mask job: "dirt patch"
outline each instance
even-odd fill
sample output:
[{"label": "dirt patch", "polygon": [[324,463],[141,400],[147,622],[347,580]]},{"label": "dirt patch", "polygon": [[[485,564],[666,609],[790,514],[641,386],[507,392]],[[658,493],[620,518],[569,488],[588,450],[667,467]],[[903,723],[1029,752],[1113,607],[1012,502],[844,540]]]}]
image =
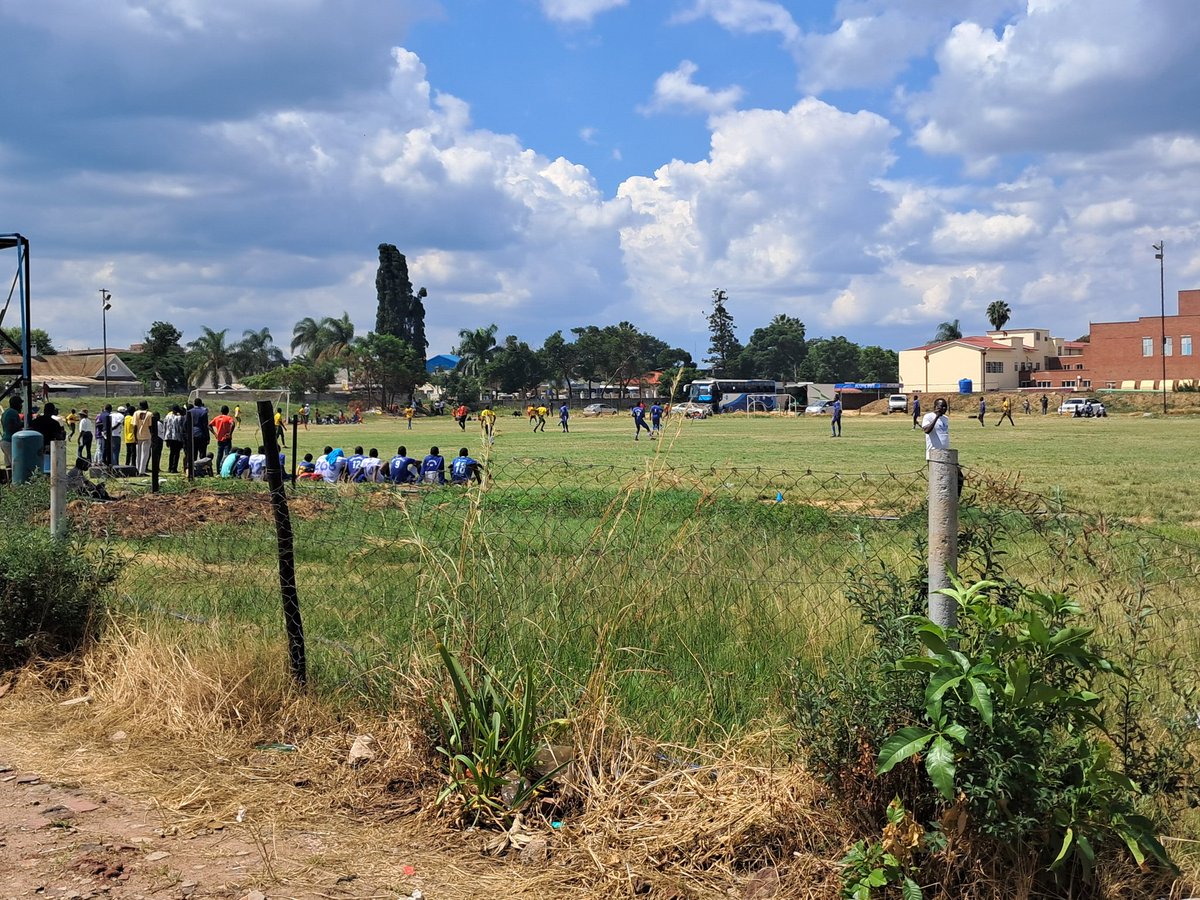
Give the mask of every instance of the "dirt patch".
[{"label": "dirt patch", "polygon": [[[100,503],[79,499],[68,504],[68,513],[77,528],[91,535],[107,534],[127,539],[184,533],[209,524],[233,524],[271,519],[272,512],[269,495],[262,493],[225,494],[198,488],[185,494],[147,494],[110,503]],[[287,500],[291,516],[303,519],[315,517],[332,507],[329,502],[313,497],[300,497]]]}]

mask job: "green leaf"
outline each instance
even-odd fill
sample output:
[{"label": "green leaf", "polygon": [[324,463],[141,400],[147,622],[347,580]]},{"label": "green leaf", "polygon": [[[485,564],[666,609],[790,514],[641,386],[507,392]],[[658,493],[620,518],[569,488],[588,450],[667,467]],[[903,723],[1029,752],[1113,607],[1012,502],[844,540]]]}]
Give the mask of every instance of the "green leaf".
[{"label": "green leaf", "polygon": [[955,776],[954,755],[950,744],[945,738],[939,735],[934,741],[932,746],[925,758],[926,769],[935,787],[948,800],[952,800],[954,795],[954,782]]},{"label": "green leaf", "polygon": [[1009,664],[1006,671],[1007,681],[1005,688],[1005,695],[1017,706],[1023,705],[1029,686],[1030,679],[1028,663],[1023,659],[1019,659]]},{"label": "green leaf", "polygon": [[949,656],[950,649],[947,644],[945,630],[933,623],[928,623],[916,629],[916,637],[928,650],[936,656],[943,657]]},{"label": "green leaf", "polygon": [[956,673],[952,670],[944,670],[935,674],[930,680],[926,693],[926,703],[940,699],[944,696],[946,692],[956,687],[962,681],[964,676]]},{"label": "green leaf", "polygon": [[909,877],[905,876],[901,884],[901,892],[902,900],[923,900],[923,894],[919,885]]},{"label": "green leaf", "polygon": [[933,732],[921,726],[909,726],[898,731],[884,742],[879,753],[879,765],[877,769],[877,774],[884,774],[892,769],[897,764],[911,757],[922,750],[934,736]]},{"label": "green leaf", "polygon": [[1027,628],[1030,638],[1039,644],[1040,646],[1045,647],[1049,640],[1049,633],[1046,625],[1040,618],[1035,615],[1031,615],[1027,623]]},{"label": "green leaf", "polygon": [[981,719],[989,727],[993,724],[993,709],[991,693],[986,684],[978,678],[969,678],[968,682],[971,692],[970,705],[978,711]]},{"label": "green leaf", "polygon": [[969,736],[967,728],[960,723],[954,722],[946,726],[942,729],[942,733],[946,736],[954,740],[961,745],[965,745]]},{"label": "green leaf", "polygon": [[1060,850],[1049,868],[1053,869],[1058,868],[1067,856],[1070,850],[1074,840],[1074,829],[1069,827],[1065,830]]}]

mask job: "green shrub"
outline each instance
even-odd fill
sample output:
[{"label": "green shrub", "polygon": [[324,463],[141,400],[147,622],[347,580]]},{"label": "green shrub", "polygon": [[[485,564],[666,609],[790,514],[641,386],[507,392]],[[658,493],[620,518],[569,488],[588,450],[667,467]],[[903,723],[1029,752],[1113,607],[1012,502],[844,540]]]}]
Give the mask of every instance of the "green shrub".
[{"label": "green shrub", "polygon": [[1093,629],[1079,624],[1082,608],[1064,595],[1026,591],[1010,609],[990,594],[993,583],[984,581],[943,591],[958,603],[960,627],[945,628],[924,617],[914,617],[915,632],[925,651],[899,660],[897,670],[905,678],[914,671],[925,676],[922,722],[898,730],[879,750],[879,773],[886,774],[909,760],[920,760],[932,786],[947,804],[964,802],[974,831],[1002,846],[1035,852],[1048,869],[1090,877],[1098,852],[1124,846],[1140,867],[1150,861],[1172,867],[1150,821],[1138,813],[1139,788],[1117,766],[1095,688],[1103,676],[1123,677],[1093,642]]},{"label": "green shrub", "polygon": [[452,698],[442,698],[434,710],[440,741],[436,749],[447,761],[447,783],[436,799],[442,804],[455,797],[461,803],[463,815],[472,824],[484,823],[504,825],[532,799],[557,770],[542,774],[535,771],[547,731],[563,723],[540,721],[537,689],[531,668],[527,666],[512,684],[504,684],[504,679],[480,664],[477,683],[469,676],[458,659],[442,645],[437,646],[452,683]]},{"label": "green shrub", "polygon": [[0,537],[0,669],[18,666],[35,657],[60,655],[71,652],[97,633],[102,617],[104,591],[115,576],[115,562],[106,557],[91,555],[83,539],[55,540],[42,528],[23,523],[5,530]]}]

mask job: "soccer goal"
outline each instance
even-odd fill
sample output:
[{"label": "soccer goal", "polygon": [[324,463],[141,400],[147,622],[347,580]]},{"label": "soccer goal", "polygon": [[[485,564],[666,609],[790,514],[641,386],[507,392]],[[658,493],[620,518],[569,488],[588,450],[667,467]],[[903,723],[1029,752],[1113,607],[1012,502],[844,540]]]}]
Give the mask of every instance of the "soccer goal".
[{"label": "soccer goal", "polygon": [[257,414],[257,400],[271,400],[276,410],[283,413],[284,423],[290,421],[290,390],[282,389],[230,389],[216,390],[192,390],[188,397],[189,401],[201,398],[210,411],[228,405],[232,414],[239,406],[244,407],[241,412],[241,421],[238,426],[241,430],[252,426],[255,434],[261,435]]}]

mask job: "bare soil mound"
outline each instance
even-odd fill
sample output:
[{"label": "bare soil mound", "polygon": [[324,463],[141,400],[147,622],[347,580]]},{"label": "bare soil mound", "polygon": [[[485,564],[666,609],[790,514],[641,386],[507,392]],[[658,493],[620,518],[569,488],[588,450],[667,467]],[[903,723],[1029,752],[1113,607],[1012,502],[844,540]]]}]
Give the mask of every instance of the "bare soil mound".
[{"label": "bare soil mound", "polygon": [[[92,535],[107,534],[127,539],[183,533],[208,524],[233,524],[256,520],[269,520],[272,515],[269,495],[265,493],[248,493],[226,494],[198,488],[186,494],[150,494],[127,497],[117,502],[101,503],[80,499],[68,503],[68,513],[77,527]],[[289,498],[288,503],[291,514],[300,518],[311,518],[330,508],[329,502],[313,497]]]}]

